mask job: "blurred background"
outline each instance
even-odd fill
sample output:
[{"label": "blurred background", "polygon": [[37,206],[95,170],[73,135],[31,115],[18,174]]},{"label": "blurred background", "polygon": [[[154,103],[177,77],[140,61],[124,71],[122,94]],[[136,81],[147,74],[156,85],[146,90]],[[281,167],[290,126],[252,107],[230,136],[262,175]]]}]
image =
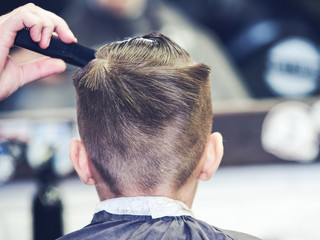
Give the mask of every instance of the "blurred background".
[{"label": "blurred background", "polygon": [[[32,2],[63,17],[70,26],[81,44],[95,48],[109,42],[136,35],[141,35],[154,31],[163,32],[191,53],[196,61],[208,64],[212,68],[211,85],[214,112],[213,131],[220,131],[224,137],[225,155],[220,169],[211,181],[200,184],[193,208],[196,217],[218,227],[246,232],[267,240],[281,240],[320,239],[320,173],[319,141],[320,131],[320,65],[319,44],[320,2],[311,0],[182,0],[64,0],[48,1],[41,0]],[[98,200],[95,190],[82,184],[73,171],[68,154],[69,143],[72,137],[78,137],[75,115],[75,94],[72,83],[72,76],[78,69],[69,65],[65,73],[37,81],[22,88],[8,98],[0,102],[0,239],[51,239],[78,229],[89,223]],[[12,58],[21,63],[41,56],[32,52],[14,47],[11,51]],[[0,14],[4,14],[28,2],[12,0],[1,5]]]}]

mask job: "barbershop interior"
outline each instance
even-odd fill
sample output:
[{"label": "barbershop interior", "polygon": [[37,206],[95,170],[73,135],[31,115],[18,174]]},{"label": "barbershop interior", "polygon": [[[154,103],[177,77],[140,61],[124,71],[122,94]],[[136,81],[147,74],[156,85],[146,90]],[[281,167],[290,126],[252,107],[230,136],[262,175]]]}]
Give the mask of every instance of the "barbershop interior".
[{"label": "barbershop interior", "polygon": [[[189,52],[196,62],[206,63],[211,69],[210,79],[213,113],[212,132],[219,132],[223,137],[224,155],[218,170],[209,181],[200,181],[192,206],[194,217],[217,227],[247,233],[265,240],[293,240],[320,239],[320,28],[320,1],[306,0],[123,0],[59,0],[53,1],[37,0],[32,2],[38,6],[56,14],[65,20],[81,45],[96,49],[107,43],[135,36],[141,36],[154,31],[163,33]],[[0,240],[23,240],[54,239],[82,228],[90,223],[99,199],[94,186],[87,186],[79,178],[73,168],[69,155],[70,141],[75,138],[79,140],[76,111],[76,94],[72,80],[79,67],[67,63],[66,71],[26,84],[0,103]],[[14,45],[10,51],[11,58],[19,64],[41,57],[40,53]],[[3,15],[30,1],[12,0],[3,2],[0,10]]]}]

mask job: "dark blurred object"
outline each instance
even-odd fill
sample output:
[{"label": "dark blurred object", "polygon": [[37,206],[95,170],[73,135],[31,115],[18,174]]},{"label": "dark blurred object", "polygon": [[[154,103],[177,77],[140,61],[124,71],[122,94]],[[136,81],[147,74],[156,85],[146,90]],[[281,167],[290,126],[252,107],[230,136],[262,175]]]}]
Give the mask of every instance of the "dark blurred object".
[{"label": "dark blurred object", "polygon": [[177,2],[186,12],[211,28],[219,35],[237,64],[254,97],[258,98],[275,97],[301,97],[318,95],[320,91],[319,85],[320,61],[318,46],[320,42],[318,26],[319,22],[320,4],[315,1],[290,0],[265,0],[261,1],[247,0],[200,0],[196,2],[189,0],[184,1],[178,0]]},{"label": "dark blurred object", "polygon": [[56,182],[56,176],[53,169],[53,151],[47,154],[49,158],[45,162],[38,170],[37,178],[38,182],[38,189],[33,200],[32,210],[33,218],[33,232],[34,240],[52,240],[62,236],[63,232],[62,209],[63,211],[62,203],[60,199],[59,192],[55,186]]},{"label": "dark blurred object", "polygon": [[9,1],[3,1],[1,4],[0,15],[6,14],[7,13],[18,7],[22,6],[28,3],[33,3],[45,9],[55,13],[58,14],[63,10],[66,5],[73,1],[74,0],[57,0],[53,1],[39,0],[15,0],[11,0]]}]

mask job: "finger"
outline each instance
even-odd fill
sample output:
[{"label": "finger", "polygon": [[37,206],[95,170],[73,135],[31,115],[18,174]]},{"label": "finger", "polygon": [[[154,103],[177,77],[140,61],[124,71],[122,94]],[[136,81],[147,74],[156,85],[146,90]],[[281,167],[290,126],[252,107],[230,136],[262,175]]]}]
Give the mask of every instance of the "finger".
[{"label": "finger", "polygon": [[[53,31],[56,30],[61,40],[66,43],[76,42],[77,41],[75,37],[64,20],[56,15],[37,6],[31,3],[18,8],[8,14],[0,17],[4,19],[3,21],[7,20],[6,24],[8,29],[14,34],[13,39],[15,36],[16,32],[20,30],[25,27],[29,27],[32,40],[40,43],[41,48],[46,48],[49,44],[51,37]],[[0,32],[5,32],[4,30]],[[0,27],[3,28],[3,26]]]},{"label": "finger", "polygon": [[31,9],[35,7],[35,4],[31,3],[27,3],[29,4],[26,4],[17,8],[16,8],[10,12],[0,17],[3,18],[9,18],[13,15],[18,14],[16,13],[22,12],[27,13],[25,12],[30,12]]},{"label": "finger", "polygon": [[38,42],[42,41],[41,40],[43,28],[50,27],[54,28],[54,26],[50,19],[43,13],[46,11],[37,6],[32,3],[30,3],[18,8],[14,10],[12,16],[11,14],[10,21],[17,27],[13,30],[17,31],[25,27],[31,28],[30,29],[30,35],[33,41]]},{"label": "finger", "polygon": [[20,30],[26,26],[26,24],[30,27],[36,25],[37,25],[43,21],[39,18],[38,14],[34,14],[32,10],[31,9],[35,7],[35,5],[31,3],[30,3],[16,9],[9,13],[5,15],[1,16],[1,28],[3,28],[7,31],[12,32],[16,32]]},{"label": "finger", "polygon": [[32,12],[39,17],[42,21],[42,28],[40,33],[41,37],[41,39],[39,42],[39,46],[44,49],[48,47],[49,46],[52,35],[55,29],[55,24],[52,20],[48,15],[49,12],[37,6],[36,5],[33,9],[32,7]]},{"label": "finger", "polygon": [[77,41],[74,35],[70,29],[67,23],[62,18],[51,12],[43,9],[37,6],[36,7],[32,9],[32,11],[40,16],[44,19],[50,19],[50,20],[54,26],[55,31],[57,32],[59,37],[63,42],[67,43],[71,43]]},{"label": "finger", "polygon": [[49,46],[53,31],[54,31],[54,26],[51,22],[44,26],[44,28],[42,30],[41,35],[41,39],[39,43],[39,46],[44,49],[48,47]]},{"label": "finger", "polygon": [[25,27],[37,27],[39,31],[34,31],[34,35],[32,37],[34,41],[38,40],[36,39],[37,33],[41,32],[42,26],[43,24],[41,19],[36,15],[30,12],[26,12],[24,13],[20,11],[10,15],[10,17],[7,17],[2,21],[0,26],[1,34],[0,36],[2,44],[0,45],[4,45],[8,43],[13,43],[16,32],[24,28]]},{"label": "finger", "polygon": [[7,59],[5,65],[5,72],[4,70],[1,74],[0,83],[1,83],[0,92],[0,100],[4,99],[9,96],[15,91],[19,88],[20,80],[19,81],[20,78],[19,71],[16,71],[16,67],[10,56],[7,56]]},{"label": "finger", "polygon": [[[22,29],[25,25],[24,21],[25,19],[26,25],[31,26],[35,23],[38,25],[41,23],[37,22],[41,20],[38,17],[33,14],[29,12],[27,12],[22,15],[21,12],[17,11],[15,13],[10,15],[10,17],[1,18],[0,33],[0,73],[2,71],[11,47],[13,46],[14,40],[15,37],[18,30]],[[34,40],[38,40],[36,38],[37,33],[37,29],[36,28],[32,30],[32,36]]]},{"label": "finger", "polygon": [[76,38],[70,29],[67,23],[61,18],[54,14],[50,12],[47,12],[47,15],[55,25],[55,31],[63,42],[68,43],[77,42],[77,40]]},{"label": "finger", "polygon": [[43,57],[34,61],[20,65],[21,73],[21,86],[29,82],[33,81],[37,79],[46,77],[51,75],[54,74],[63,72],[66,68],[66,66],[65,62],[59,59],[56,59],[47,57]]},{"label": "finger", "polygon": [[30,13],[30,17],[25,17],[23,24],[24,26],[29,28],[30,30],[30,35],[33,41],[38,42],[40,42],[41,38],[41,34],[42,30],[44,24],[42,19],[38,16],[36,14]]}]

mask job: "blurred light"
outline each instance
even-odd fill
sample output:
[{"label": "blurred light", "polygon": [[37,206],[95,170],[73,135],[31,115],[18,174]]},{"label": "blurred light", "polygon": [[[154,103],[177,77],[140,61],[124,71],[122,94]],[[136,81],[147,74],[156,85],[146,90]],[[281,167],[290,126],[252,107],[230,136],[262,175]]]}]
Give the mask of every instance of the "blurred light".
[{"label": "blurred light", "polygon": [[252,47],[256,48],[269,43],[273,41],[278,35],[278,27],[276,23],[272,21],[265,21],[256,24],[249,28],[245,34],[246,34],[249,41],[248,43],[243,42],[244,45],[248,44]]},{"label": "blurred light", "polygon": [[29,164],[33,169],[37,169],[38,168],[48,160],[52,154],[52,152],[50,150],[50,146],[48,146],[42,138],[38,137],[33,137],[29,142],[27,149],[27,159]]},{"label": "blurred light", "polygon": [[320,59],[317,47],[309,40],[298,37],[291,37],[293,38],[288,38],[281,41],[271,48],[267,57],[267,68],[264,77],[264,79],[272,92],[279,96],[308,96],[317,90],[318,86],[318,81],[320,70]]},{"label": "blurred light", "polygon": [[319,135],[320,135],[320,100],[319,100],[315,102],[312,107],[312,113],[315,125],[317,126],[317,130]]},{"label": "blurred light", "polygon": [[48,160],[53,155],[54,156],[53,167],[56,174],[63,176],[68,174],[73,171],[73,167],[69,158],[69,149],[70,141],[74,135],[74,129],[71,122],[66,120],[60,119],[54,119],[50,120],[42,120],[38,122],[34,122],[32,126],[32,135],[29,142],[27,150],[27,159],[32,168],[37,169]]},{"label": "blurred light", "polygon": [[297,102],[285,102],[276,106],[270,110],[263,123],[261,137],[262,147],[268,152],[284,160],[290,160],[302,162],[311,162],[315,160],[319,153],[319,142],[317,128],[314,122],[309,106],[303,103]]},{"label": "blurred light", "polygon": [[0,143],[0,184],[2,184],[8,181],[12,177],[15,170],[14,158],[7,149],[6,143]]}]

